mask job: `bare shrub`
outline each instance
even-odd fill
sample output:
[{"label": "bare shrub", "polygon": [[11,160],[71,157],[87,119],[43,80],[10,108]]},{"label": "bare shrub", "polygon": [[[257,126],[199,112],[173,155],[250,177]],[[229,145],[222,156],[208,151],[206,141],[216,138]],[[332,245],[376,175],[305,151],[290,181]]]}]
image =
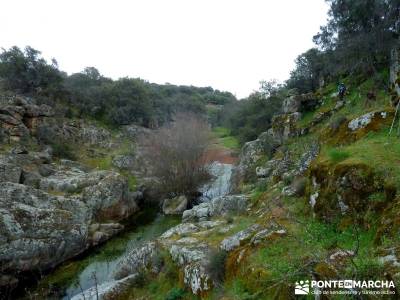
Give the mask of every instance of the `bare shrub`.
[{"label": "bare shrub", "polygon": [[189,113],[180,113],[175,115],[174,121],[156,130],[151,134],[139,139],[139,144],[144,148],[144,157],[151,165],[150,174],[158,179],[161,191],[169,196],[184,195],[190,196],[196,192],[200,185],[204,183],[209,177],[208,167],[206,163],[206,152],[210,144],[210,130],[207,123],[204,119],[197,115]]}]

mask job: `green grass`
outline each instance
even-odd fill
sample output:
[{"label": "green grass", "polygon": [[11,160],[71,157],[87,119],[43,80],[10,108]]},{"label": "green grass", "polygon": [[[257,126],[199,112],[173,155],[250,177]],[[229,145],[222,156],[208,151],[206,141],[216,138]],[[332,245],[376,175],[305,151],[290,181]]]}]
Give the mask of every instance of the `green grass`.
[{"label": "green grass", "polygon": [[216,127],[212,129],[215,136],[218,140],[220,144],[229,149],[236,150],[240,148],[240,144],[237,138],[231,135],[229,129],[222,127]]},{"label": "green grass", "polygon": [[347,163],[363,163],[371,167],[385,179],[392,181],[400,189],[400,148],[399,137],[393,134],[389,137],[388,135],[389,129],[387,128],[377,132],[370,132],[363,138],[347,146],[343,146],[339,149],[335,148],[324,147],[321,154],[320,159],[327,159],[334,163],[339,163],[343,161]]},{"label": "green grass", "polygon": [[350,157],[350,153],[342,149],[336,148],[331,148],[327,150],[327,153],[329,157],[332,162],[337,163],[345,160]]},{"label": "green grass", "polygon": [[299,120],[298,125],[300,127],[306,127],[313,119],[315,115],[315,111],[310,111],[303,113],[301,119]]},{"label": "green grass", "polygon": [[[345,97],[346,105],[340,109],[341,113],[350,119],[354,118],[371,111],[382,109],[390,105],[390,96],[382,89],[375,90],[376,94],[376,100],[372,101],[370,106],[366,107],[365,103],[368,91],[374,90],[374,86],[373,79],[369,79],[363,82],[358,86],[350,85],[348,78],[344,80],[349,88]],[[333,83],[321,89],[318,93],[322,95],[323,103],[317,110],[309,112],[303,113],[301,120],[297,123],[299,127],[307,127],[318,113],[326,112],[334,108],[338,100],[337,97],[332,97],[332,93],[337,92],[337,85]]]},{"label": "green grass", "polygon": [[228,128],[222,127],[214,127],[213,129],[213,133],[217,136],[215,137],[221,138],[225,137],[230,136],[230,130]]},{"label": "green grass", "polygon": [[[257,248],[248,258],[246,262],[246,270],[265,270],[264,276],[260,278],[259,287],[271,287],[275,284],[283,281],[293,285],[295,281],[310,277],[308,263],[312,261],[323,262],[333,250],[338,249],[354,250],[357,246],[357,233],[351,228],[344,230],[339,230],[337,224],[327,224],[311,219],[304,218],[301,223],[293,226],[291,234],[268,243],[265,247]],[[382,271],[382,266],[373,255],[374,251],[373,238],[376,230],[372,229],[368,231],[360,231],[358,237],[360,245],[358,254],[354,259],[354,265],[350,265],[345,269],[345,274],[340,274],[345,278],[355,278],[347,276],[355,276],[361,279],[366,278],[370,278],[371,271],[369,271],[367,265],[375,266],[375,271],[379,270]],[[248,281],[247,271],[237,277],[233,282],[227,283],[231,288],[236,290],[236,295],[243,295],[254,294],[260,290],[260,288],[254,288],[253,283]],[[384,276],[381,271],[373,276]],[[265,294],[269,291],[266,289]]]},{"label": "green grass", "polygon": [[134,151],[132,142],[128,140],[124,140],[119,146],[115,148],[110,150],[99,148],[100,149],[92,148],[100,153],[94,157],[85,155],[85,149],[81,149],[79,152],[84,154],[79,157],[79,161],[87,165],[92,168],[96,168],[102,170],[108,170],[112,169],[112,160],[114,156],[119,155],[126,155],[130,154]]},{"label": "green grass", "polygon": [[229,149],[236,150],[240,148],[240,146],[239,142],[235,137],[231,136],[223,138],[220,139],[220,140],[223,146]]}]

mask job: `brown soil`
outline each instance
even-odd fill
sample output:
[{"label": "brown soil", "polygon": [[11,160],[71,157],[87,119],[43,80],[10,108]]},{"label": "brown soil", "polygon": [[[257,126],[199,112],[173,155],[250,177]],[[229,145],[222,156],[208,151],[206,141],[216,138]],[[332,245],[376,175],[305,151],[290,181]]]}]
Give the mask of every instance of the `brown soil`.
[{"label": "brown soil", "polygon": [[205,159],[206,163],[210,163],[214,161],[217,161],[221,163],[230,164],[235,164],[238,160],[238,156],[231,150],[221,147],[220,145],[214,144],[207,151],[205,155],[206,157]]}]

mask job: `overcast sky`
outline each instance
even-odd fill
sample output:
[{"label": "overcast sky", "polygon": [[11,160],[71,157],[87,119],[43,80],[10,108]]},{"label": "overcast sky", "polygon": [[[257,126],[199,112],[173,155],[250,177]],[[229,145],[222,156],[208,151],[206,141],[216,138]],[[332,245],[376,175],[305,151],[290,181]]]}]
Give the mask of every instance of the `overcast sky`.
[{"label": "overcast sky", "polygon": [[211,86],[218,89],[230,91],[240,97],[244,97],[259,87],[259,81],[271,79],[286,80],[293,66],[296,56],[313,46],[312,37],[326,21],[327,6],[323,0],[123,0],[0,0],[0,47],[8,48],[14,45],[22,47],[29,45],[42,52],[46,58],[56,58],[61,69],[69,73],[80,72],[85,66],[95,66],[104,75],[115,79],[126,76],[142,78],[151,82],[204,86]]}]

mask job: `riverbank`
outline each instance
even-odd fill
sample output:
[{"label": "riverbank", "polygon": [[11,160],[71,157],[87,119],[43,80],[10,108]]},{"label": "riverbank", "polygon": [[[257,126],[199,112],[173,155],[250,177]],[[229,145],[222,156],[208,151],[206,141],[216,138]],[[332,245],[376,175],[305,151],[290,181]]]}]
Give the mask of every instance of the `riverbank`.
[{"label": "riverbank", "polygon": [[[154,240],[158,240],[168,230],[181,223],[181,217],[161,215],[156,208],[140,211],[125,221],[123,231],[108,241],[96,247],[86,251],[80,255],[63,263],[46,274],[37,274],[37,278],[23,284],[25,288],[19,289],[12,295],[12,299],[69,299],[79,297],[88,289],[110,283],[115,282],[114,274],[118,264],[131,252]],[[237,151],[225,147],[220,137],[215,136],[212,144],[207,152],[207,161],[211,166],[212,180],[200,189],[207,197],[200,201],[206,202],[216,197],[228,194],[233,165],[237,160]]]},{"label": "riverbank", "polygon": [[180,222],[180,218],[173,216],[164,216],[159,214],[157,209],[153,208],[148,208],[140,212],[134,217],[126,222],[124,231],[99,247],[92,249],[77,257],[64,263],[40,279],[37,284],[23,290],[19,294],[13,295],[13,299],[69,299],[94,285],[97,281],[98,285],[110,279],[119,257],[134,247],[138,247],[144,243],[158,236],[170,228],[176,225]]}]

